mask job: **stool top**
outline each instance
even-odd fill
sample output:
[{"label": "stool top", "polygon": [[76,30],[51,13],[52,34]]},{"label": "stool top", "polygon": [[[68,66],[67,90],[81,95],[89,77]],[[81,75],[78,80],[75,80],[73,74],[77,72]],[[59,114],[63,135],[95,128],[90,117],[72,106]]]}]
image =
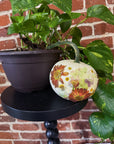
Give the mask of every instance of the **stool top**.
[{"label": "stool top", "polygon": [[4,111],[10,115],[16,118],[24,120],[35,121],[48,121],[55,120],[59,119],[64,118],[73,114],[77,112],[83,108],[86,104],[88,100],[86,100],[78,102],[73,102],[63,99],[57,95],[55,93],[51,88],[52,87],[49,87],[43,90],[35,92],[29,93],[25,93],[17,92],[13,87],[9,87],[2,93],[1,97],[2,105]]}]

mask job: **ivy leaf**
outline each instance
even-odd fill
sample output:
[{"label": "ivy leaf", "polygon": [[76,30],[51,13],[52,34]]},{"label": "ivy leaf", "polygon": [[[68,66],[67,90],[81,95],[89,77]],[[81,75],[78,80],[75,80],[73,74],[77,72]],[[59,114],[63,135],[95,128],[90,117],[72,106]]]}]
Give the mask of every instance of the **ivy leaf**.
[{"label": "ivy leaf", "polygon": [[99,85],[94,95],[92,96],[93,100],[99,109],[103,112],[112,117],[113,117],[114,120],[114,82],[111,82],[107,84],[104,84],[104,83],[100,81],[99,84]]},{"label": "ivy leaf", "polygon": [[61,30],[63,33],[67,31],[70,27],[72,23],[71,17],[66,13],[62,14],[61,13],[60,18],[63,20],[61,21],[65,21],[60,24]]},{"label": "ivy leaf", "polygon": [[30,9],[35,8],[35,6],[39,5],[42,1],[43,0],[10,0],[12,8],[13,14],[13,15],[21,11],[21,10],[25,11]]},{"label": "ivy leaf", "polygon": [[24,16],[12,16],[11,19],[13,23],[22,23],[24,19]]},{"label": "ivy leaf", "polygon": [[30,33],[31,32],[32,33],[36,31],[35,25],[33,20],[30,19],[25,21],[24,22],[21,29],[21,33],[24,33],[22,34],[26,33]]},{"label": "ivy leaf", "polygon": [[87,45],[86,49],[84,49],[83,53],[84,51],[84,53],[87,57],[91,66],[93,66],[96,71],[100,71],[106,74],[104,75],[107,76],[109,78],[110,78],[109,73],[110,75],[113,71],[113,55],[110,49],[103,41],[99,40],[96,40],[91,43]]},{"label": "ivy leaf", "polygon": [[109,138],[111,139],[113,137],[114,133],[114,118],[107,116],[108,115],[101,112],[94,112],[94,114],[93,112],[89,118],[89,121],[92,132],[99,137],[105,139]]},{"label": "ivy leaf", "polygon": [[88,7],[87,14],[88,19],[90,17],[94,17],[99,18],[106,22],[110,24],[113,24],[114,26],[114,16],[106,6],[102,5],[95,5],[93,6],[89,8]]},{"label": "ivy leaf", "polygon": [[8,34],[19,33],[22,27],[20,26],[23,26],[17,23],[15,23],[11,24],[8,28]]},{"label": "ivy leaf", "polygon": [[68,13],[71,12],[72,8],[72,0],[66,0],[68,1],[60,0],[44,0],[47,1],[49,3],[50,3],[56,6],[62,10],[63,11]]},{"label": "ivy leaf", "polygon": [[82,37],[82,33],[80,29],[76,27],[73,27],[71,31],[72,41],[73,42],[79,46],[80,45],[80,41]]},{"label": "ivy leaf", "polygon": [[71,19],[75,19],[81,16],[83,14],[79,13],[75,13],[74,12],[70,13],[70,15]]}]

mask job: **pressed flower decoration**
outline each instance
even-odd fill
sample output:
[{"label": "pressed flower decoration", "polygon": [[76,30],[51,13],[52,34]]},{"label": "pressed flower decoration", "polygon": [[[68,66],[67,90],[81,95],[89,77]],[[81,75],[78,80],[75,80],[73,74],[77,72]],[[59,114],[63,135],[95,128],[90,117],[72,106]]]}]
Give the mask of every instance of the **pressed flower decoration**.
[{"label": "pressed flower decoration", "polygon": [[[72,47],[74,48],[76,57],[75,60],[62,60],[56,63],[53,67],[50,73],[50,83],[54,91],[60,96],[65,99],[70,100],[74,102],[84,100],[88,98],[94,94],[98,84],[98,79],[97,74],[93,67],[92,67],[89,65],[79,61],[79,53],[78,49],[76,45],[72,44]],[[67,44],[71,45],[71,43],[67,42],[64,43],[69,43]]]}]

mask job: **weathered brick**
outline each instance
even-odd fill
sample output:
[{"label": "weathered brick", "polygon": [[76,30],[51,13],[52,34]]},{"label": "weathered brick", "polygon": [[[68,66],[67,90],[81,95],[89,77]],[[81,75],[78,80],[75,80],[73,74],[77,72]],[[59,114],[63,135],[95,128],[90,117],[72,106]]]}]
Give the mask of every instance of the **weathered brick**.
[{"label": "weathered brick", "polygon": [[11,4],[9,0],[4,0],[0,2],[0,11],[7,11],[11,9]]},{"label": "weathered brick", "polygon": [[72,122],[72,126],[74,130],[77,129],[85,130],[86,129],[90,129],[90,126],[88,121],[75,121],[77,122]]},{"label": "weathered brick", "polygon": [[12,141],[0,141],[0,144],[12,144]]},{"label": "weathered brick", "polygon": [[20,133],[22,137],[22,138],[27,139],[35,139],[33,140],[38,139],[46,139],[46,137],[45,133],[35,133],[31,132],[33,133]]},{"label": "weathered brick", "polygon": [[82,37],[92,35],[92,27],[90,26],[80,26],[79,29],[80,29],[82,33]]},{"label": "weathered brick", "polygon": [[59,122],[58,123],[57,127],[59,131],[70,131],[71,129],[70,123],[68,122],[63,123]]},{"label": "weathered brick", "polygon": [[109,4],[114,4],[114,0],[107,0]]},{"label": "weathered brick", "polygon": [[83,9],[83,0],[72,0],[72,9],[73,11]]},{"label": "weathered brick", "polygon": [[88,101],[88,102],[84,108],[85,109],[98,109],[94,102],[92,101]]},{"label": "weathered brick", "polygon": [[88,8],[94,5],[99,4],[106,5],[106,4],[105,0],[99,0],[101,1],[97,0],[88,0],[84,1],[86,2],[86,8]]},{"label": "weathered brick", "polygon": [[97,138],[99,137],[95,135],[90,131],[83,131],[83,134],[84,138]]},{"label": "weathered brick", "polygon": [[14,40],[7,40],[5,41],[0,41],[0,50],[11,49],[16,48],[16,45]]},{"label": "weathered brick", "polygon": [[3,116],[1,117],[0,118],[0,122],[15,122],[15,118],[14,118],[10,116]]},{"label": "weathered brick", "polygon": [[14,144],[40,144],[40,141],[25,141],[19,140],[21,141],[14,141]]},{"label": "weathered brick", "polygon": [[26,130],[31,131],[35,131],[39,129],[38,125],[36,124],[13,124],[13,129],[18,130],[25,131]]},{"label": "weathered brick", "polygon": [[0,26],[5,26],[9,24],[10,24],[9,16],[7,15],[4,15],[0,16]]},{"label": "weathered brick", "polygon": [[0,139],[19,139],[19,134],[18,133],[10,132],[0,132]]},{"label": "weathered brick", "polygon": [[86,111],[81,111],[80,113],[81,119],[83,119],[86,120],[84,119],[88,120],[89,116],[93,113],[92,112]]},{"label": "weathered brick", "polygon": [[111,36],[106,36],[108,37],[97,38],[84,40],[81,41],[81,45],[86,47],[89,43],[95,40],[103,40],[105,44],[109,46],[111,49],[113,47],[113,43],[112,38]]},{"label": "weathered brick", "polygon": [[95,34],[95,35],[99,35],[104,34],[108,32],[109,33],[114,33],[114,25],[109,24],[105,23],[100,23],[102,24],[97,24],[94,26]]},{"label": "weathered brick", "polygon": [[2,84],[6,83],[6,80],[5,76],[1,75],[0,76],[0,84]]},{"label": "weathered brick", "polygon": [[61,139],[78,139],[82,138],[82,134],[79,132],[63,132],[59,133],[60,140]]},{"label": "weathered brick", "polygon": [[87,144],[92,143],[90,144],[98,143],[101,141],[99,140],[93,140],[95,139],[91,140],[89,139],[85,139],[83,140],[72,140],[72,144]]},{"label": "weathered brick", "polygon": [[6,124],[0,124],[0,131],[5,131],[10,130],[10,125]]},{"label": "weathered brick", "polygon": [[8,36],[7,33],[7,28],[3,28],[5,29],[0,29],[0,37],[7,37]]}]

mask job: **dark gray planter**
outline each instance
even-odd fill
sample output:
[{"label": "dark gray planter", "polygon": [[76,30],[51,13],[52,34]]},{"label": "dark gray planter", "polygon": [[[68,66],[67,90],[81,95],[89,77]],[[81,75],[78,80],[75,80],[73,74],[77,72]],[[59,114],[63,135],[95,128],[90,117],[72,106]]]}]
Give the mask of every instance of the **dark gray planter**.
[{"label": "dark gray planter", "polygon": [[59,58],[61,51],[59,50],[39,50],[37,51],[8,51],[0,52],[0,60],[2,63],[3,67],[8,79],[11,83],[14,88],[18,91],[23,92],[28,92],[37,91],[43,89],[49,85],[49,73],[52,67],[59,59]]}]

